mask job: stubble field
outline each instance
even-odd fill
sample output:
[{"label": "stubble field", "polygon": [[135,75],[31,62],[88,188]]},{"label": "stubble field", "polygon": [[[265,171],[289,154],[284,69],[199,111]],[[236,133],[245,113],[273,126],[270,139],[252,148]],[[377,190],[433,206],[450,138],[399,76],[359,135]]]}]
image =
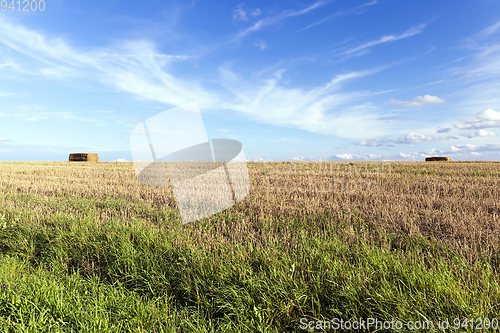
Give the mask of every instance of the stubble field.
[{"label": "stubble field", "polygon": [[251,191],[245,199],[225,211],[193,223],[182,224],[171,187],[147,187],[138,183],[132,163],[0,162],[0,329],[7,332],[49,331],[54,332],[90,331],[95,332],[279,332],[302,331],[306,323],[322,329],[326,320],[341,319],[377,318],[383,321],[427,321],[427,331],[440,331],[438,322],[448,318],[452,329],[454,319],[500,318],[500,195],[499,191],[500,163],[494,162],[304,162],[248,163]]}]

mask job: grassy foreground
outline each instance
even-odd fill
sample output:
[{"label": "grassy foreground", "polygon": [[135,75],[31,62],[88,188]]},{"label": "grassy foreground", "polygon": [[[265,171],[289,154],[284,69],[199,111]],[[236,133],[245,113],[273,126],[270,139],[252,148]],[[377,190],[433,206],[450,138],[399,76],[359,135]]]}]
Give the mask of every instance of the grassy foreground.
[{"label": "grassy foreground", "polygon": [[301,319],[316,320],[374,318],[390,321],[434,321],[434,328],[420,331],[439,331],[437,321],[449,318],[451,327],[454,318],[500,318],[500,260],[495,248],[478,248],[474,256],[438,234],[400,230],[368,219],[361,209],[340,212],[322,211],[293,214],[275,213],[257,217],[257,207],[243,202],[221,213],[194,223],[183,225],[176,209],[169,204],[155,204],[150,200],[129,200],[103,187],[100,194],[55,190],[50,193],[33,192],[34,183],[48,179],[35,172],[41,168],[33,163],[23,175],[24,164],[15,167],[20,177],[33,177],[30,185],[25,178],[3,182],[0,188],[0,331],[13,332],[307,332],[301,328]]}]

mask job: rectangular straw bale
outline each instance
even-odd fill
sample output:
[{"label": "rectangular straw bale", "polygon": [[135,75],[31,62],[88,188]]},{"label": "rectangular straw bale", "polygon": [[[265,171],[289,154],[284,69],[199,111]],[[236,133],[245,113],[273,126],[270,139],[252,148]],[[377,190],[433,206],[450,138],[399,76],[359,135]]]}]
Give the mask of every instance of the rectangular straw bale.
[{"label": "rectangular straw bale", "polygon": [[426,156],[425,161],[451,161],[450,157],[446,157],[448,156],[441,157],[437,156],[438,157],[427,157]]},{"label": "rectangular straw bale", "polygon": [[69,155],[69,161],[96,162],[98,162],[98,154],[90,153],[73,153]]}]

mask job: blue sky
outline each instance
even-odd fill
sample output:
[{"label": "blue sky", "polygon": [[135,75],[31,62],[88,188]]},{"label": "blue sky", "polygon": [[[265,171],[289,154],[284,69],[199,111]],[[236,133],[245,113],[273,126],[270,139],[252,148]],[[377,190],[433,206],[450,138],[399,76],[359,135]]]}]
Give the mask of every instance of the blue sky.
[{"label": "blue sky", "polygon": [[129,133],[140,122],[163,111],[192,102],[198,102],[209,138],[226,138],[240,140],[248,160],[421,161],[427,156],[446,155],[455,160],[500,160],[500,2],[495,0],[461,1],[396,0],[336,1],[105,1],[45,0],[45,11],[26,12],[9,9],[0,12],[0,161],[66,160],[70,152],[96,152],[102,161],[132,160]]}]

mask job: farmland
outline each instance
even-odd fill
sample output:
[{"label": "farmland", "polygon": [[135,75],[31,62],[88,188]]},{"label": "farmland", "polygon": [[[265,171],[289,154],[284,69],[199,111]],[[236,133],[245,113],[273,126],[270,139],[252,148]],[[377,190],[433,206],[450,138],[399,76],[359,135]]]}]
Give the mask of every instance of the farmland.
[{"label": "farmland", "polygon": [[301,331],[299,319],[316,320],[374,318],[387,321],[432,320],[460,318],[498,318],[500,303],[500,162],[302,162],[248,163],[251,191],[245,199],[225,211],[193,223],[182,224],[171,187],[147,187],[138,183],[132,163],[0,162],[0,328],[5,331],[180,332],[268,332]]}]

